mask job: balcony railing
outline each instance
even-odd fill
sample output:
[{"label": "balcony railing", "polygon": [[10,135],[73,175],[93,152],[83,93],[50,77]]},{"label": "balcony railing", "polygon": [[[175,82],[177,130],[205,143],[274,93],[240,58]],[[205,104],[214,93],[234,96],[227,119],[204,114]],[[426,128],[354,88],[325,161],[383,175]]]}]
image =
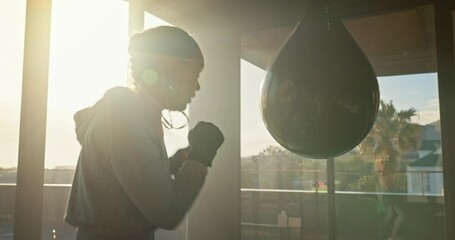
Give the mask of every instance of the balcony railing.
[{"label": "balcony railing", "polygon": [[[241,215],[242,239],[254,240],[273,239],[326,239],[328,226],[328,211],[327,192],[325,188],[316,185],[303,189],[277,189],[241,188]],[[336,202],[337,234],[340,239],[358,240],[377,239],[383,227],[388,224],[383,221],[388,207],[382,202],[384,197],[399,204],[406,214],[406,219],[400,234],[407,239],[444,239],[444,202],[443,193],[433,194],[421,190],[413,193],[401,192],[374,192],[342,191],[336,190]],[[74,239],[75,229],[63,221],[68,196],[71,184],[45,184],[44,193],[43,230],[42,239]],[[16,184],[10,183],[8,184],[0,184],[0,240],[13,239],[14,203]],[[316,175],[309,177],[316,182],[325,182],[323,173],[312,173]],[[287,221],[285,225],[279,224],[278,215],[285,211]],[[426,172],[417,173],[422,178],[430,173],[438,173],[440,172]]]}]

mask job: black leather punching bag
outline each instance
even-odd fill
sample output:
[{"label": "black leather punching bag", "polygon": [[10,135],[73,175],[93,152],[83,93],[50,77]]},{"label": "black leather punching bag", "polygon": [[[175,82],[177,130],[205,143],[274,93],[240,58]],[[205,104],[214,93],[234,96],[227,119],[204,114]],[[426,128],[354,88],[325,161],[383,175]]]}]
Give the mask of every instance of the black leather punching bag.
[{"label": "black leather punching bag", "polygon": [[273,62],[268,69],[262,84],[261,95],[261,107],[263,120],[269,132],[281,145],[290,151],[305,157],[318,159],[333,158],[349,151],[355,147],[366,137],[373,125],[379,108],[379,89],[375,73],[366,57],[344,26],[340,18],[334,15],[330,7],[322,1],[314,1],[313,5],[309,8],[278,53]]}]

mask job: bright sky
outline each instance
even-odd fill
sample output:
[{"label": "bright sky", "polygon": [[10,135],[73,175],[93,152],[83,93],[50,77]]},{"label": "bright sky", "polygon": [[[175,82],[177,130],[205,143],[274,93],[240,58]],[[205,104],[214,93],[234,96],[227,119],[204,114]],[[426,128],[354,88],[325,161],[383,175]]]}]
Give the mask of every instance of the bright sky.
[{"label": "bright sky", "polygon": [[[61,0],[52,2],[51,45],[49,75],[48,117],[46,144],[46,167],[51,168],[57,166],[75,165],[80,147],[75,138],[73,116],[75,112],[96,102],[108,88],[119,85],[127,85],[128,4],[124,1],[98,0]],[[3,32],[0,42],[0,90],[0,151],[2,155],[0,162],[0,167],[13,167],[17,165],[20,107],[22,72],[22,65],[25,22],[25,0],[1,0],[0,5],[0,28]],[[180,130],[166,131],[165,140],[173,144],[168,144],[168,150],[171,154],[178,148],[186,145],[185,129]],[[148,14],[145,17],[145,27],[151,27],[168,24]]]},{"label": "bright sky", "polygon": [[[46,146],[46,168],[75,165],[80,147],[75,139],[74,128],[72,117],[76,111],[92,104],[110,87],[118,85],[126,85],[127,69],[127,3],[123,1],[101,0],[54,0],[51,31],[51,47],[49,77],[48,120]],[[25,19],[25,0],[1,0],[0,5],[0,27],[3,33],[0,39],[0,89],[0,151],[3,155],[0,159],[0,167],[17,167],[21,83],[22,72],[23,43]],[[426,74],[425,75],[383,78],[380,79],[381,94],[385,100],[393,99],[398,109],[413,107],[419,111],[419,123],[429,123],[439,118],[436,74]],[[242,156],[256,154],[269,145],[277,145],[263,125],[259,111],[259,91],[264,71],[242,60],[241,65],[242,92],[241,111]],[[186,145],[186,129],[165,132],[169,154]],[[152,16],[146,14],[145,27],[150,27],[168,24]]]}]

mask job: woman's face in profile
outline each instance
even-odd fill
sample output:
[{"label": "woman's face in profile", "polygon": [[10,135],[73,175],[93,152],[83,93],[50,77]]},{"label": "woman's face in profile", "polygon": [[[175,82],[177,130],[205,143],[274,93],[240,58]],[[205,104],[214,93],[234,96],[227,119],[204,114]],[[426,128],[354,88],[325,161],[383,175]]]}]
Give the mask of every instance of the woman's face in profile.
[{"label": "woman's face in profile", "polygon": [[199,80],[199,76],[203,68],[203,61],[185,60],[177,60],[165,75],[164,77],[167,78],[168,86],[167,85],[168,90],[166,95],[165,108],[174,111],[182,111],[186,109],[187,105],[195,95],[196,91],[200,90]]}]

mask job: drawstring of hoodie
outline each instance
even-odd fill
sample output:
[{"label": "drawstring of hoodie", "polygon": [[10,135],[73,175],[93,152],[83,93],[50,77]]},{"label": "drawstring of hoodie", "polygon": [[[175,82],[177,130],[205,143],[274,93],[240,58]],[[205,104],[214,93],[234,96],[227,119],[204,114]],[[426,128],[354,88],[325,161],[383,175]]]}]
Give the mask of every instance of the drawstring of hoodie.
[{"label": "drawstring of hoodie", "polygon": [[181,111],[177,111],[175,112],[179,112],[185,117],[186,121],[187,122],[182,125],[177,127],[174,126],[171,114],[169,113],[172,111],[167,110],[169,118],[169,120],[166,119],[163,115],[163,113],[161,113],[161,117],[163,126],[167,129],[181,129],[187,126],[189,121],[189,117],[188,116],[185,112]]},{"label": "drawstring of hoodie", "polygon": [[[167,129],[181,129],[187,126],[189,121],[189,117],[188,116],[185,112],[181,111],[172,111],[174,112],[178,112],[182,114],[185,118],[186,122],[183,125],[175,127],[173,122],[170,110],[166,109],[168,114],[169,120],[163,115],[163,110],[161,113],[161,119],[163,126]],[[147,91],[143,90],[140,92],[143,93],[147,98],[149,100],[157,107],[161,109],[163,109],[158,103]],[[141,88],[140,86],[141,85],[135,87]]]}]

